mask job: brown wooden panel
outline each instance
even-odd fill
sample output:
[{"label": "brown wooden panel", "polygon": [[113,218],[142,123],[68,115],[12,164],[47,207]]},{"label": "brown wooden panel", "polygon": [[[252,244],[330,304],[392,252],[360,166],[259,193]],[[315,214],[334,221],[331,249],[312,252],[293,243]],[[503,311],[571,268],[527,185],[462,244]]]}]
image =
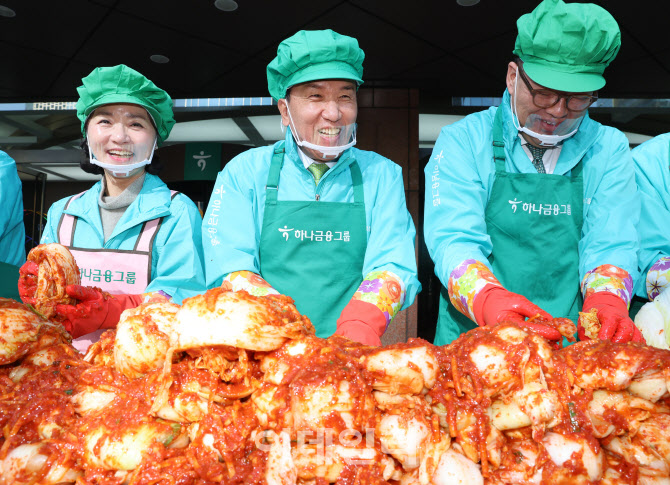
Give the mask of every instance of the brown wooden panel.
[{"label": "brown wooden panel", "polygon": [[392,107],[408,108],[410,99],[409,90],[403,89],[384,89],[378,88],[374,90],[374,108]]},{"label": "brown wooden panel", "polygon": [[360,88],[357,94],[357,101],[359,109],[363,107],[369,107],[373,106],[373,89]]},{"label": "brown wooden panel", "polygon": [[417,108],[411,108],[408,113],[409,133],[408,139],[412,141],[416,139],[416,145],[412,144],[408,149],[408,157],[409,161],[407,178],[408,182],[406,185],[409,189],[417,191],[420,190],[420,179],[423,175],[422,166],[420,168],[418,143],[419,133],[419,113]]},{"label": "brown wooden panel", "polygon": [[408,325],[407,318],[409,309],[399,312],[391,322],[385,334],[383,335],[381,340],[383,345],[389,345],[389,344],[406,342],[407,338],[407,329]]}]

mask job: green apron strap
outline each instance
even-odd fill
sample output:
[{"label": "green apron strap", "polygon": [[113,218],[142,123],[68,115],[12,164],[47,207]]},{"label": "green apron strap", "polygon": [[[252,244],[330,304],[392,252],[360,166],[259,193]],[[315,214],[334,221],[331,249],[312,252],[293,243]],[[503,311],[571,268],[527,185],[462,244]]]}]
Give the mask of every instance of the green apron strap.
[{"label": "green apron strap", "polygon": [[276,204],[277,200],[278,187],[279,177],[283,163],[284,151],[284,141],[281,141],[275,146],[273,154],[266,186],[266,202],[272,204]]},{"label": "green apron strap", "polygon": [[365,205],[362,175],[358,164],[355,160],[350,166],[350,171],[352,179],[353,186],[354,204],[359,205]]},{"label": "green apron strap", "polygon": [[18,283],[20,275],[19,272],[19,267],[8,263],[0,262],[0,297],[5,298],[10,298],[20,302],[20,295],[18,291]]},{"label": "green apron strap", "polygon": [[[281,169],[283,165],[284,149],[284,141],[280,141],[274,149],[270,168],[266,185],[266,201],[274,205],[277,201],[278,187]],[[349,166],[352,179],[354,200],[354,204],[364,206],[365,204],[362,174],[358,163],[355,161]]]},{"label": "green apron strap", "polygon": [[502,108],[498,107],[494,120],[492,133],[493,141],[493,150],[494,160],[496,167],[496,173],[505,172],[505,160],[506,160],[504,147],[505,147],[504,139],[503,137]]},{"label": "green apron strap", "polygon": [[571,179],[575,181],[582,178],[583,165],[583,160],[580,159],[580,160],[575,167],[574,166],[571,172]]}]

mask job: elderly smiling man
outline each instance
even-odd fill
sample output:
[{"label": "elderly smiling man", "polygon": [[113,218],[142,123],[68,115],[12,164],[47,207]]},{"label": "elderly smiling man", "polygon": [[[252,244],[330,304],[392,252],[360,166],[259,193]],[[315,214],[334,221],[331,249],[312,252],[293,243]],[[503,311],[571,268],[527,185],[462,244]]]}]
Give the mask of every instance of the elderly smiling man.
[{"label": "elderly smiling man", "polygon": [[[558,341],[562,335],[548,326],[524,321],[537,315],[569,318],[577,322],[579,312],[597,311],[601,339],[619,341],[642,340],[626,312],[638,274],[636,225],[640,208],[627,138],[619,131],[589,119],[588,110],[605,84],[603,72],[620,48],[620,31],[612,15],[597,5],[544,0],[532,13],[520,16],[513,60],[507,66],[506,89],[499,107],[476,113],[442,130],[425,171],[428,179],[425,210],[425,239],[443,287],[435,343],[445,345],[476,325],[494,325],[505,319],[533,326],[550,340]],[[579,338],[588,336],[580,320]]]},{"label": "elderly smiling man", "polygon": [[269,92],[277,102],[287,137],[273,146],[249,150],[232,159],[219,175],[203,223],[208,288],[221,285],[235,291],[244,290],[256,295],[280,292],[293,298],[298,309],[312,320],[319,337],[327,337],[335,333],[367,344],[378,345],[387,326],[398,311],[411,305],[420,287],[417,277],[414,246],[415,228],[406,207],[401,167],[378,154],[353,148],[356,142],[357,90],[362,83],[364,53],[355,39],[329,30],[299,32],[279,45],[277,56],[267,67]]}]

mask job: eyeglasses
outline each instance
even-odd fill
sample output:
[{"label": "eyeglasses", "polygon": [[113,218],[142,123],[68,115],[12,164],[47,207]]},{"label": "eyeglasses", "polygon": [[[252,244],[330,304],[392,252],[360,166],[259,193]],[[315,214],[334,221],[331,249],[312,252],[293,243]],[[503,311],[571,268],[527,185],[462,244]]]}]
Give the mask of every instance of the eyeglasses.
[{"label": "eyeglasses", "polygon": [[569,111],[582,111],[586,109],[599,99],[597,95],[581,95],[565,94],[553,90],[543,89],[533,89],[522,68],[520,65],[518,71],[522,79],[532,96],[533,102],[538,108],[550,108],[556,105],[562,97],[566,99],[566,106]]}]

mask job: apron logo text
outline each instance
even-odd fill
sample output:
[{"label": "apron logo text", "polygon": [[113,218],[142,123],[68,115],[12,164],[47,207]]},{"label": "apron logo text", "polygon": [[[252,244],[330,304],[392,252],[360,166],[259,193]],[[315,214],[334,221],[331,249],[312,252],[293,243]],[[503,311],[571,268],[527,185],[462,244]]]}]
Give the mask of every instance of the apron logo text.
[{"label": "apron logo text", "polygon": [[507,200],[511,206],[513,213],[516,213],[519,205],[522,207],[522,212],[527,212],[531,215],[533,211],[543,215],[553,215],[555,216],[563,214],[567,215],[571,215],[571,208],[570,204],[538,204],[536,208],[536,203],[531,203],[519,201],[515,198],[514,200]]},{"label": "apron logo text", "polygon": [[286,242],[290,239],[290,234],[292,231],[296,239],[304,240],[307,239],[314,241],[321,242],[325,240],[326,242],[339,241],[350,242],[350,231],[311,231],[289,228],[286,225],[282,228],[278,228]]},{"label": "apron logo text", "polygon": [[443,150],[433,159],[437,161],[436,162],[431,176],[431,189],[433,206],[437,206],[440,205],[440,199],[439,188],[440,184],[439,169],[439,164],[443,158]]},{"label": "apron logo text", "polygon": [[[103,272],[99,269],[92,269],[80,268],[80,275],[82,282],[86,279],[96,282],[100,282],[104,279],[105,282],[122,282],[124,281],[129,284],[134,284],[136,279],[136,272],[113,271],[109,270]],[[125,280],[123,279],[125,274]]]}]

